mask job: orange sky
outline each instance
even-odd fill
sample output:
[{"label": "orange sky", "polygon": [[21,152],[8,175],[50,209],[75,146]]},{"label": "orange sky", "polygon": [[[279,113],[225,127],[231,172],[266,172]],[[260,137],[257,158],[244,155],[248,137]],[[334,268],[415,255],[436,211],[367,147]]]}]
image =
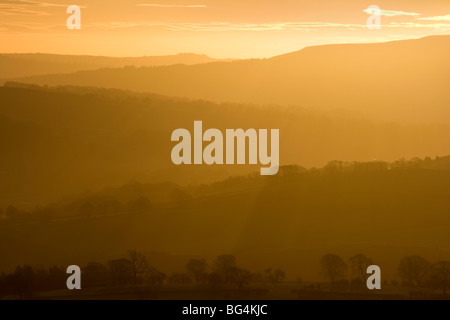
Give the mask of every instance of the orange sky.
[{"label": "orange sky", "polygon": [[[234,58],[267,57],[298,50],[306,46],[329,43],[372,42],[412,38],[438,34],[450,34],[450,0],[391,0],[387,1],[333,0],[146,0],[61,0],[0,0],[0,52],[36,52],[122,56],[161,55],[189,52],[202,53],[218,58]],[[82,6],[82,30],[70,30],[66,29],[66,7],[71,4]],[[366,23],[368,16],[364,11],[369,5],[378,5],[383,11],[381,30],[368,30]]]}]

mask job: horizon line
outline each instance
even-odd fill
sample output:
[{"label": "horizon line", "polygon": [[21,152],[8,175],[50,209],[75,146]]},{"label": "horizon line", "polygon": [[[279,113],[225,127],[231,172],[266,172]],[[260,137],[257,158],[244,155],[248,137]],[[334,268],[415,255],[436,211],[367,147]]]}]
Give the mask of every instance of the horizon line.
[{"label": "horizon line", "polygon": [[242,58],[237,57],[217,58],[205,53],[189,52],[182,52],[162,54],[151,54],[131,56],[129,55],[120,55],[114,56],[90,54],[89,53],[83,54],[74,54],[58,52],[0,52],[0,55],[30,55],[34,54],[47,55],[70,56],[75,57],[91,57],[114,58],[132,58],[159,57],[172,57],[182,55],[189,55],[204,56],[211,59],[220,61],[227,60],[248,60],[259,59],[261,60],[273,58],[284,55],[301,51],[307,48],[337,45],[373,44],[378,44],[395,42],[404,41],[417,40],[434,37],[450,37],[450,34],[439,34],[441,35],[414,36],[405,38],[397,39],[374,41],[345,42],[338,42],[308,45],[301,47],[297,50],[287,52],[271,56],[266,56]]}]

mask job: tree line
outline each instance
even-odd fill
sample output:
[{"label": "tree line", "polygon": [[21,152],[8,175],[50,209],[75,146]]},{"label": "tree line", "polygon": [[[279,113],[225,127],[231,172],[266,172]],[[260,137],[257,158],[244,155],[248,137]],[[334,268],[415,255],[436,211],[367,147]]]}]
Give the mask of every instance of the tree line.
[{"label": "tree line", "polygon": [[[193,285],[203,285],[213,289],[242,290],[252,282],[264,282],[277,283],[283,281],[287,275],[280,269],[266,269],[262,274],[253,273],[248,270],[238,266],[236,259],[233,255],[218,255],[210,266],[205,259],[192,259],[187,262],[184,272],[173,273],[169,275],[150,265],[145,255],[135,250],[129,250],[126,258],[111,260],[104,264],[97,262],[91,262],[81,268],[82,289],[106,287],[114,287],[137,286],[141,285],[160,286],[164,284]],[[37,292],[60,290],[66,289],[67,274],[65,268],[55,266],[48,269],[42,268],[35,269],[27,264],[23,266],[17,266],[14,272],[0,275],[0,297],[10,295],[16,296],[20,299],[33,298]]]},{"label": "tree line", "polygon": [[[261,273],[255,273],[239,266],[234,255],[219,255],[210,264],[204,259],[192,259],[187,262],[184,268],[184,272],[178,272],[167,274],[150,265],[145,255],[135,250],[130,250],[125,258],[111,260],[104,264],[97,262],[91,262],[82,267],[82,289],[88,289],[92,288],[138,286],[143,285],[159,287],[164,284],[173,285],[188,285],[205,286],[212,289],[240,291],[254,283],[276,284],[286,280],[286,273],[281,269],[268,268]],[[16,267],[15,271],[8,274],[4,273],[0,275],[0,297],[11,296],[21,299],[34,298],[38,292],[65,290],[68,275],[65,268],[56,266],[48,268],[34,268],[28,265]],[[329,285],[319,283],[304,288],[309,289],[340,291],[366,291],[367,268],[374,263],[372,259],[361,253],[353,256],[347,261],[335,254],[326,254],[320,260],[320,274]],[[402,258],[397,269],[401,282],[394,280],[389,284],[384,280],[384,285],[409,287],[422,289],[439,290],[445,297],[450,287],[450,261],[440,261],[433,263],[418,255],[410,255]]]},{"label": "tree line", "polygon": [[73,204],[71,204],[70,208],[61,208],[55,205],[37,206],[31,210],[18,209],[16,206],[10,205],[5,208],[0,208],[0,221],[22,222],[27,221],[45,221],[62,216],[68,212],[69,212],[78,217],[89,218],[94,216],[111,215],[122,213],[138,213],[151,212],[154,208],[152,203],[146,196],[141,196],[134,200],[123,203],[121,201],[111,198],[104,199],[92,197],[88,199],[84,199]]},{"label": "tree line", "polygon": [[[402,281],[402,286],[420,288],[425,289],[440,290],[445,297],[450,287],[450,261],[440,261],[432,263],[420,256],[416,255],[410,255],[402,258],[398,266],[397,272]],[[368,275],[366,271],[369,266],[373,264],[373,260],[362,254],[357,254],[349,259],[350,266],[341,256],[333,254],[325,254],[320,261],[322,276],[328,280],[333,289],[356,288],[361,288],[365,285]],[[346,279],[349,271],[351,272],[352,278],[351,283]],[[390,285],[396,286],[400,284],[394,280]]]},{"label": "tree line", "polygon": [[[154,203],[146,196],[141,194],[128,201],[119,201],[116,196],[107,196],[95,195],[78,199],[69,204],[61,204],[37,205],[34,209],[26,210],[10,204],[4,208],[0,208],[0,222],[10,221],[14,222],[35,221],[45,221],[64,216],[70,215],[87,218],[95,216],[110,215],[122,213],[139,213],[150,212],[155,209]],[[433,159],[428,157],[424,159],[415,158],[410,160],[401,159],[391,163],[381,161],[361,162],[354,162],[332,161],[322,168],[316,168],[306,169],[297,165],[282,166],[277,176],[269,178],[275,181],[279,179],[296,179],[300,176],[304,179],[318,176],[339,176],[347,174],[355,174],[374,173],[391,171],[418,170],[439,167],[440,160],[444,163],[450,163],[450,159],[437,157]],[[244,185],[248,187],[262,187],[264,179],[256,174],[251,174],[246,176],[229,178],[225,180],[208,185],[201,185],[188,189],[178,187],[167,192],[166,198],[170,201],[181,204],[196,196],[203,196],[211,193],[224,192],[235,190]]]}]

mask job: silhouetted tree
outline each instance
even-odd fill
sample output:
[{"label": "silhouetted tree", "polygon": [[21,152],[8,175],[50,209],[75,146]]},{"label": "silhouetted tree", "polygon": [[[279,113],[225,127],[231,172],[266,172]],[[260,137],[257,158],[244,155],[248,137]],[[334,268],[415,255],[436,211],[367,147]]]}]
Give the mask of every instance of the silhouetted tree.
[{"label": "silhouetted tree", "polygon": [[236,262],[236,258],[232,255],[220,255],[214,260],[213,265],[213,270],[221,276],[223,280],[227,283],[231,283],[233,279],[232,278],[232,274],[233,269],[237,267]]},{"label": "silhouetted tree", "polygon": [[159,286],[163,284],[167,276],[165,273],[159,271],[154,267],[149,267],[146,273],[146,277],[147,277],[149,283],[152,284],[159,285]]},{"label": "silhouetted tree", "polygon": [[222,275],[217,272],[213,272],[209,274],[207,280],[208,284],[213,288],[211,289],[215,289],[224,282]]},{"label": "silhouetted tree", "polygon": [[66,280],[67,278],[66,269],[61,267],[55,266],[49,268],[48,272],[49,278],[46,282],[48,284],[49,288],[53,290],[62,289],[66,288]]},{"label": "silhouetted tree", "polygon": [[141,197],[137,199],[128,203],[128,207],[130,211],[140,213],[146,212],[150,211],[153,207],[150,201],[147,197]]},{"label": "silhouetted tree", "polygon": [[342,258],[337,255],[333,254],[328,254],[323,256],[320,262],[321,266],[321,271],[324,277],[328,279],[332,285],[337,281],[345,278],[346,273],[348,266]]},{"label": "silhouetted tree", "polygon": [[138,252],[135,250],[129,250],[128,253],[129,259],[131,263],[131,271],[132,275],[133,283],[135,286],[137,284],[140,277],[141,276],[147,272],[149,268],[146,257],[142,254]]},{"label": "silhouetted tree", "polygon": [[19,210],[15,207],[11,205],[7,207],[6,212],[6,217],[11,220],[18,218],[19,214]]},{"label": "silhouetted tree", "polygon": [[1,297],[7,294],[8,290],[7,275],[5,273],[1,273],[3,274],[0,274],[0,297]]},{"label": "silhouetted tree", "polygon": [[127,284],[133,281],[132,268],[132,262],[127,259],[119,259],[115,260],[108,261],[108,266],[110,270],[112,284],[116,285],[120,285],[122,286]]},{"label": "silhouetted tree", "polygon": [[373,265],[373,261],[369,258],[363,254],[356,254],[356,255],[350,258],[350,261],[353,275],[358,277],[361,279],[362,283],[365,283],[367,279],[367,268],[372,265]]},{"label": "silhouetted tree", "polygon": [[171,284],[188,284],[192,283],[192,279],[191,278],[188,274],[182,273],[175,273],[171,275],[170,275],[168,279],[168,282]]},{"label": "silhouetted tree", "polygon": [[434,264],[430,267],[429,274],[429,284],[433,287],[439,288],[442,289],[444,295],[447,295],[447,291],[450,286],[450,262],[446,261],[441,261],[439,262]]},{"label": "silhouetted tree", "polygon": [[99,205],[99,209],[100,213],[105,215],[108,214],[118,214],[122,209],[122,204],[120,201],[116,200],[108,200],[101,202]]},{"label": "silhouetted tree", "polygon": [[26,265],[22,267],[18,266],[12,276],[12,286],[15,293],[18,294],[20,299],[24,299],[31,298],[34,292],[35,288],[35,274],[31,266],[26,266]]},{"label": "silhouetted tree", "polygon": [[236,258],[232,255],[220,255],[215,259],[213,264],[213,268],[218,271],[223,271],[231,268],[236,267]]},{"label": "silhouetted tree", "polygon": [[82,268],[83,284],[84,287],[99,287],[106,286],[107,282],[107,277],[109,273],[107,267],[100,263],[92,262],[86,266]]},{"label": "silhouetted tree", "polygon": [[206,280],[208,264],[207,263],[204,259],[192,259],[186,264],[186,268],[188,272],[194,279],[196,283],[204,282]]},{"label": "silhouetted tree", "polygon": [[266,275],[268,280],[273,283],[279,283],[279,282],[284,280],[286,276],[285,272],[283,270],[279,269],[273,270],[270,268],[264,271]]},{"label": "silhouetted tree", "polygon": [[250,282],[251,278],[251,273],[248,271],[237,267],[233,267],[228,271],[229,275],[230,282],[234,284],[239,291],[246,285]]},{"label": "silhouetted tree", "polygon": [[414,255],[412,256],[407,256],[402,259],[399,265],[398,270],[400,276],[407,284],[412,285],[421,286],[425,276],[431,264],[424,258],[420,256]]}]

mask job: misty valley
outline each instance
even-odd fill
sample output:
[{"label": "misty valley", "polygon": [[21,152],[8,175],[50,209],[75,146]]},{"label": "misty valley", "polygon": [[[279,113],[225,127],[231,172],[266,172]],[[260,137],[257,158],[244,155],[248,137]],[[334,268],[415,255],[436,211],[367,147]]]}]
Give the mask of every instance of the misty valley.
[{"label": "misty valley", "polygon": [[[0,299],[12,299],[285,300],[334,299],[355,300],[449,299],[450,277],[450,149],[449,36],[432,36],[419,39],[367,44],[322,45],[265,59],[216,59],[194,54],[134,57],[113,57],[40,54],[0,54]],[[66,285],[68,265],[81,274],[81,282],[70,291]],[[220,310],[194,309],[195,304],[186,304],[186,313],[219,314]],[[370,291],[368,270],[378,270],[381,276]]]},{"label": "misty valley", "polygon": [[[254,129],[249,129],[245,131],[242,129],[226,129],[225,157],[224,155],[224,140],[222,132],[217,129],[208,129],[203,134],[202,121],[194,121],[194,137],[192,138],[190,132],[185,129],[178,129],[173,132],[171,141],[182,141],[174,147],[171,154],[172,162],[177,165],[192,163],[192,153],[194,154],[194,164],[200,165],[204,163],[208,165],[217,164],[225,164],[224,157],[227,165],[234,165],[237,156],[237,164],[241,165],[246,164],[246,159],[249,159],[248,163],[254,165],[258,163],[258,149],[259,151],[259,160],[262,165],[270,165],[270,167],[260,169],[261,175],[272,175],[277,174],[279,167],[279,129],[271,129],[270,157],[268,153],[268,136],[267,129],[262,129],[257,131]],[[203,147],[203,141],[213,141],[204,148]],[[193,153],[192,150],[192,145],[191,141],[193,141]]]}]

